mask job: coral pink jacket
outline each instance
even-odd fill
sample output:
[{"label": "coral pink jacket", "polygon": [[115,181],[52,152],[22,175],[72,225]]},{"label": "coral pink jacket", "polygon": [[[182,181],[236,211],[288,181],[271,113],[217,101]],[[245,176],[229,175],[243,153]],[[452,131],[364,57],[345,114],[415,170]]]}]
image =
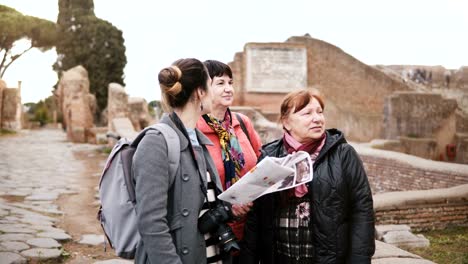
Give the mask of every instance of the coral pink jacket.
[{"label": "coral pink jacket", "polygon": [[[248,117],[240,113],[239,114],[243,120],[249,134],[252,144],[250,143],[248,138],[243,132],[239,122],[236,117],[236,113],[232,112],[232,126],[237,137],[245,159],[245,165],[241,172],[241,176],[248,172],[251,168],[255,166],[260,153],[260,149],[262,145],[260,137],[254,129],[252,123]],[[202,117],[198,121],[196,127],[213,142],[214,145],[208,146],[208,150],[211,156],[214,161],[219,174],[223,189],[225,189],[225,175],[223,162],[221,154],[221,148],[218,136],[206,122]]]},{"label": "coral pink jacket", "polygon": [[[241,177],[247,173],[252,168],[256,165],[258,157],[259,157],[262,144],[261,140],[258,134],[254,129],[252,122],[248,117],[240,113],[239,114],[243,120],[251,141],[251,143],[244,133],[236,116],[236,112],[232,112],[232,126],[237,137],[245,159],[245,165],[241,172]],[[208,137],[212,141],[214,145],[207,145],[208,150],[215,164],[224,190],[225,190],[225,172],[221,152],[221,148],[218,136],[206,122],[202,117],[198,121],[196,127]],[[235,234],[239,240],[243,238],[243,230],[244,222],[242,220],[231,225]]]}]

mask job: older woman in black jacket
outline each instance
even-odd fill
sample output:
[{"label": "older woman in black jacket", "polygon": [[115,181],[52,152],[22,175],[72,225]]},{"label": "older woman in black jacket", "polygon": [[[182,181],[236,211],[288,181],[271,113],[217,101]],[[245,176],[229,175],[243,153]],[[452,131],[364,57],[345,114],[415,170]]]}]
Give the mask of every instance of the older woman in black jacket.
[{"label": "older woman in black jacket", "polygon": [[298,90],[288,94],[282,102],[280,119],[285,131],[282,138],[263,146],[261,158],[266,156],[281,157],[300,150],[310,153],[313,164],[314,174],[313,181],[291,189],[266,195],[256,200],[248,216],[244,234],[245,243],[241,252],[241,264],[252,263],[280,264],[297,263],[370,263],[375,250],[373,200],[367,177],[358,154],[346,141],[342,133],[335,129],[325,129],[324,104],[320,96],[311,90]]}]

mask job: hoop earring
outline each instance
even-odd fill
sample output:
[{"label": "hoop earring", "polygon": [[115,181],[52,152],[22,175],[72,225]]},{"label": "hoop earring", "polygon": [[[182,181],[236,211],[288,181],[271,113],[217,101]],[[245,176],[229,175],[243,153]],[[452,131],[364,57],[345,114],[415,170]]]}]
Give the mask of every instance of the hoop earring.
[{"label": "hoop earring", "polygon": [[200,110],[203,111],[204,109],[202,101],[200,104]]}]

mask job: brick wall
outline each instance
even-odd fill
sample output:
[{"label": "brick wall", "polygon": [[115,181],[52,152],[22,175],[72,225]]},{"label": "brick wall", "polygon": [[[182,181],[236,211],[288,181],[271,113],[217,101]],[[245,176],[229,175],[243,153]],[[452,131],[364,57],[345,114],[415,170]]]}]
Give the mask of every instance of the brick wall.
[{"label": "brick wall", "polygon": [[433,170],[422,167],[418,167],[393,159],[371,156],[361,154],[361,159],[362,159],[374,194],[393,191],[422,190],[427,190],[437,188],[446,188],[468,183],[468,169],[465,173],[458,171],[453,171],[449,170],[445,171],[441,170]]},{"label": "brick wall", "polygon": [[21,129],[21,98],[19,94],[19,90],[15,88],[3,88],[2,105],[2,118],[0,127],[10,130],[17,130]]},{"label": "brick wall", "polygon": [[382,194],[374,195],[374,206],[377,225],[398,224],[405,224],[410,226],[412,230],[416,231],[434,229],[443,229],[449,226],[468,226],[468,184],[450,188],[419,191],[394,192]]},{"label": "brick wall", "polygon": [[455,225],[456,226],[468,226],[468,201],[463,203],[441,204],[431,204],[422,206],[407,208],[402,208],[391,210],[376,211],[376,224],[380,225],[395,224],[402,224],[409,225],[413,231],[429,230],[434,229],[443,229],[449,226]]},{"label": "brick wall", "polygon": [[0,130],[2,127],[2,113],[3,109],[2,111],[3,101],[3,92],[6,87],[6,82],[4,82],[4,81],[0,79]]},{"label": "brick wall", "polygon": [[350,143],[359,154],[363,162],[374,195],[376,194],[395,191],[426,190],[440,188],[447,188],[464,184],[468,184],[468,165],[428,160],[398,152],[383,150],[372,148],[366,144]]},{"label": "brick wall", "polygon": [[468,89],[468,67],[466,66],[462,66],[453,74],[451,83],[457,88],[464,89],[466,92]]},{"label": "brick wall", "polygon": [[[259,107],[264,114],[273,121],[279,112],[279,105],[287,91],[293,91],[291,87],[285,86],[286,91],[272,89],[270,93],[258,92],[254,90],[246,90],[248,72],[247,49],[253,45],[257,46],[287,49],[291,47],[305,47],[307,51],[307,87],[314,87],[319,89],[325,97],[326,105],[326,111],[328,127],[335,127],[343,131],[349,139],[356,141],[368,141],[374,138],[380,138],[382,130],[384,99],[396,91],[407,91],[411,89],[400,80],[390,78],[379,70],[364,64],[337,47],[323,41],[309,37],[292,37],[283,43],[247,43],[242,53],[237,53],[230,64],[233,68],[236,90],[235,104],[241,106],[248,106]],[[289,63],[281,64],[274,56],[271,61],[279,68],[289,69]],[[293,71],[286,71],[287,74],[300,72],[298,69]]]}]

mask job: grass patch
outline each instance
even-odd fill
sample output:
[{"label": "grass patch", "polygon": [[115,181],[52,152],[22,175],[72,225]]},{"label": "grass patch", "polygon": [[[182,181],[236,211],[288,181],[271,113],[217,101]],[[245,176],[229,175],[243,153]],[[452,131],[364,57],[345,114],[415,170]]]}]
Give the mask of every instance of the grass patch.
[{"label": "grass patch", "polygon": [[25,198],[25,196],[8,195],[4,195],[0,196],[0,197],[4,199],[8,202],[13,203],[19,202],[23,202]]},{"label": "grass patch", "polygon": [[439,264],[468,264],[468,227],[452,227],[444,230],[436,230],[424,232],[422,233],[426,238],[430,240],[430,247],[426,248],[404,248],[408,251]]},{"label": "grass patch", "polygon": [[30,264],[62,264],[67,262],[67,261],[70,257],[70,253],[65,250],[62,247],[61,251],[61,255],[57,258],[47,259],[43,260],[37,259],[29,259],[27,263]]},{"label": "grass patch", "polygon": [[407,137],[412,138],[417,138],[421,137],[417,134],[413,133],[409,133],[408,135],[407,133]]},{"label": "grass patch", "polygon": [[1,128],[3,129],[0,129],[0,136],[7,135],[12,135],[16,134],[16,132],[12,130],[5,129]]},{"label": "grass patch", "polygon": [[110,154],[112,150],[112,147],[104,146],[97,149],[98,154],[99,153],[106,154]]}]

